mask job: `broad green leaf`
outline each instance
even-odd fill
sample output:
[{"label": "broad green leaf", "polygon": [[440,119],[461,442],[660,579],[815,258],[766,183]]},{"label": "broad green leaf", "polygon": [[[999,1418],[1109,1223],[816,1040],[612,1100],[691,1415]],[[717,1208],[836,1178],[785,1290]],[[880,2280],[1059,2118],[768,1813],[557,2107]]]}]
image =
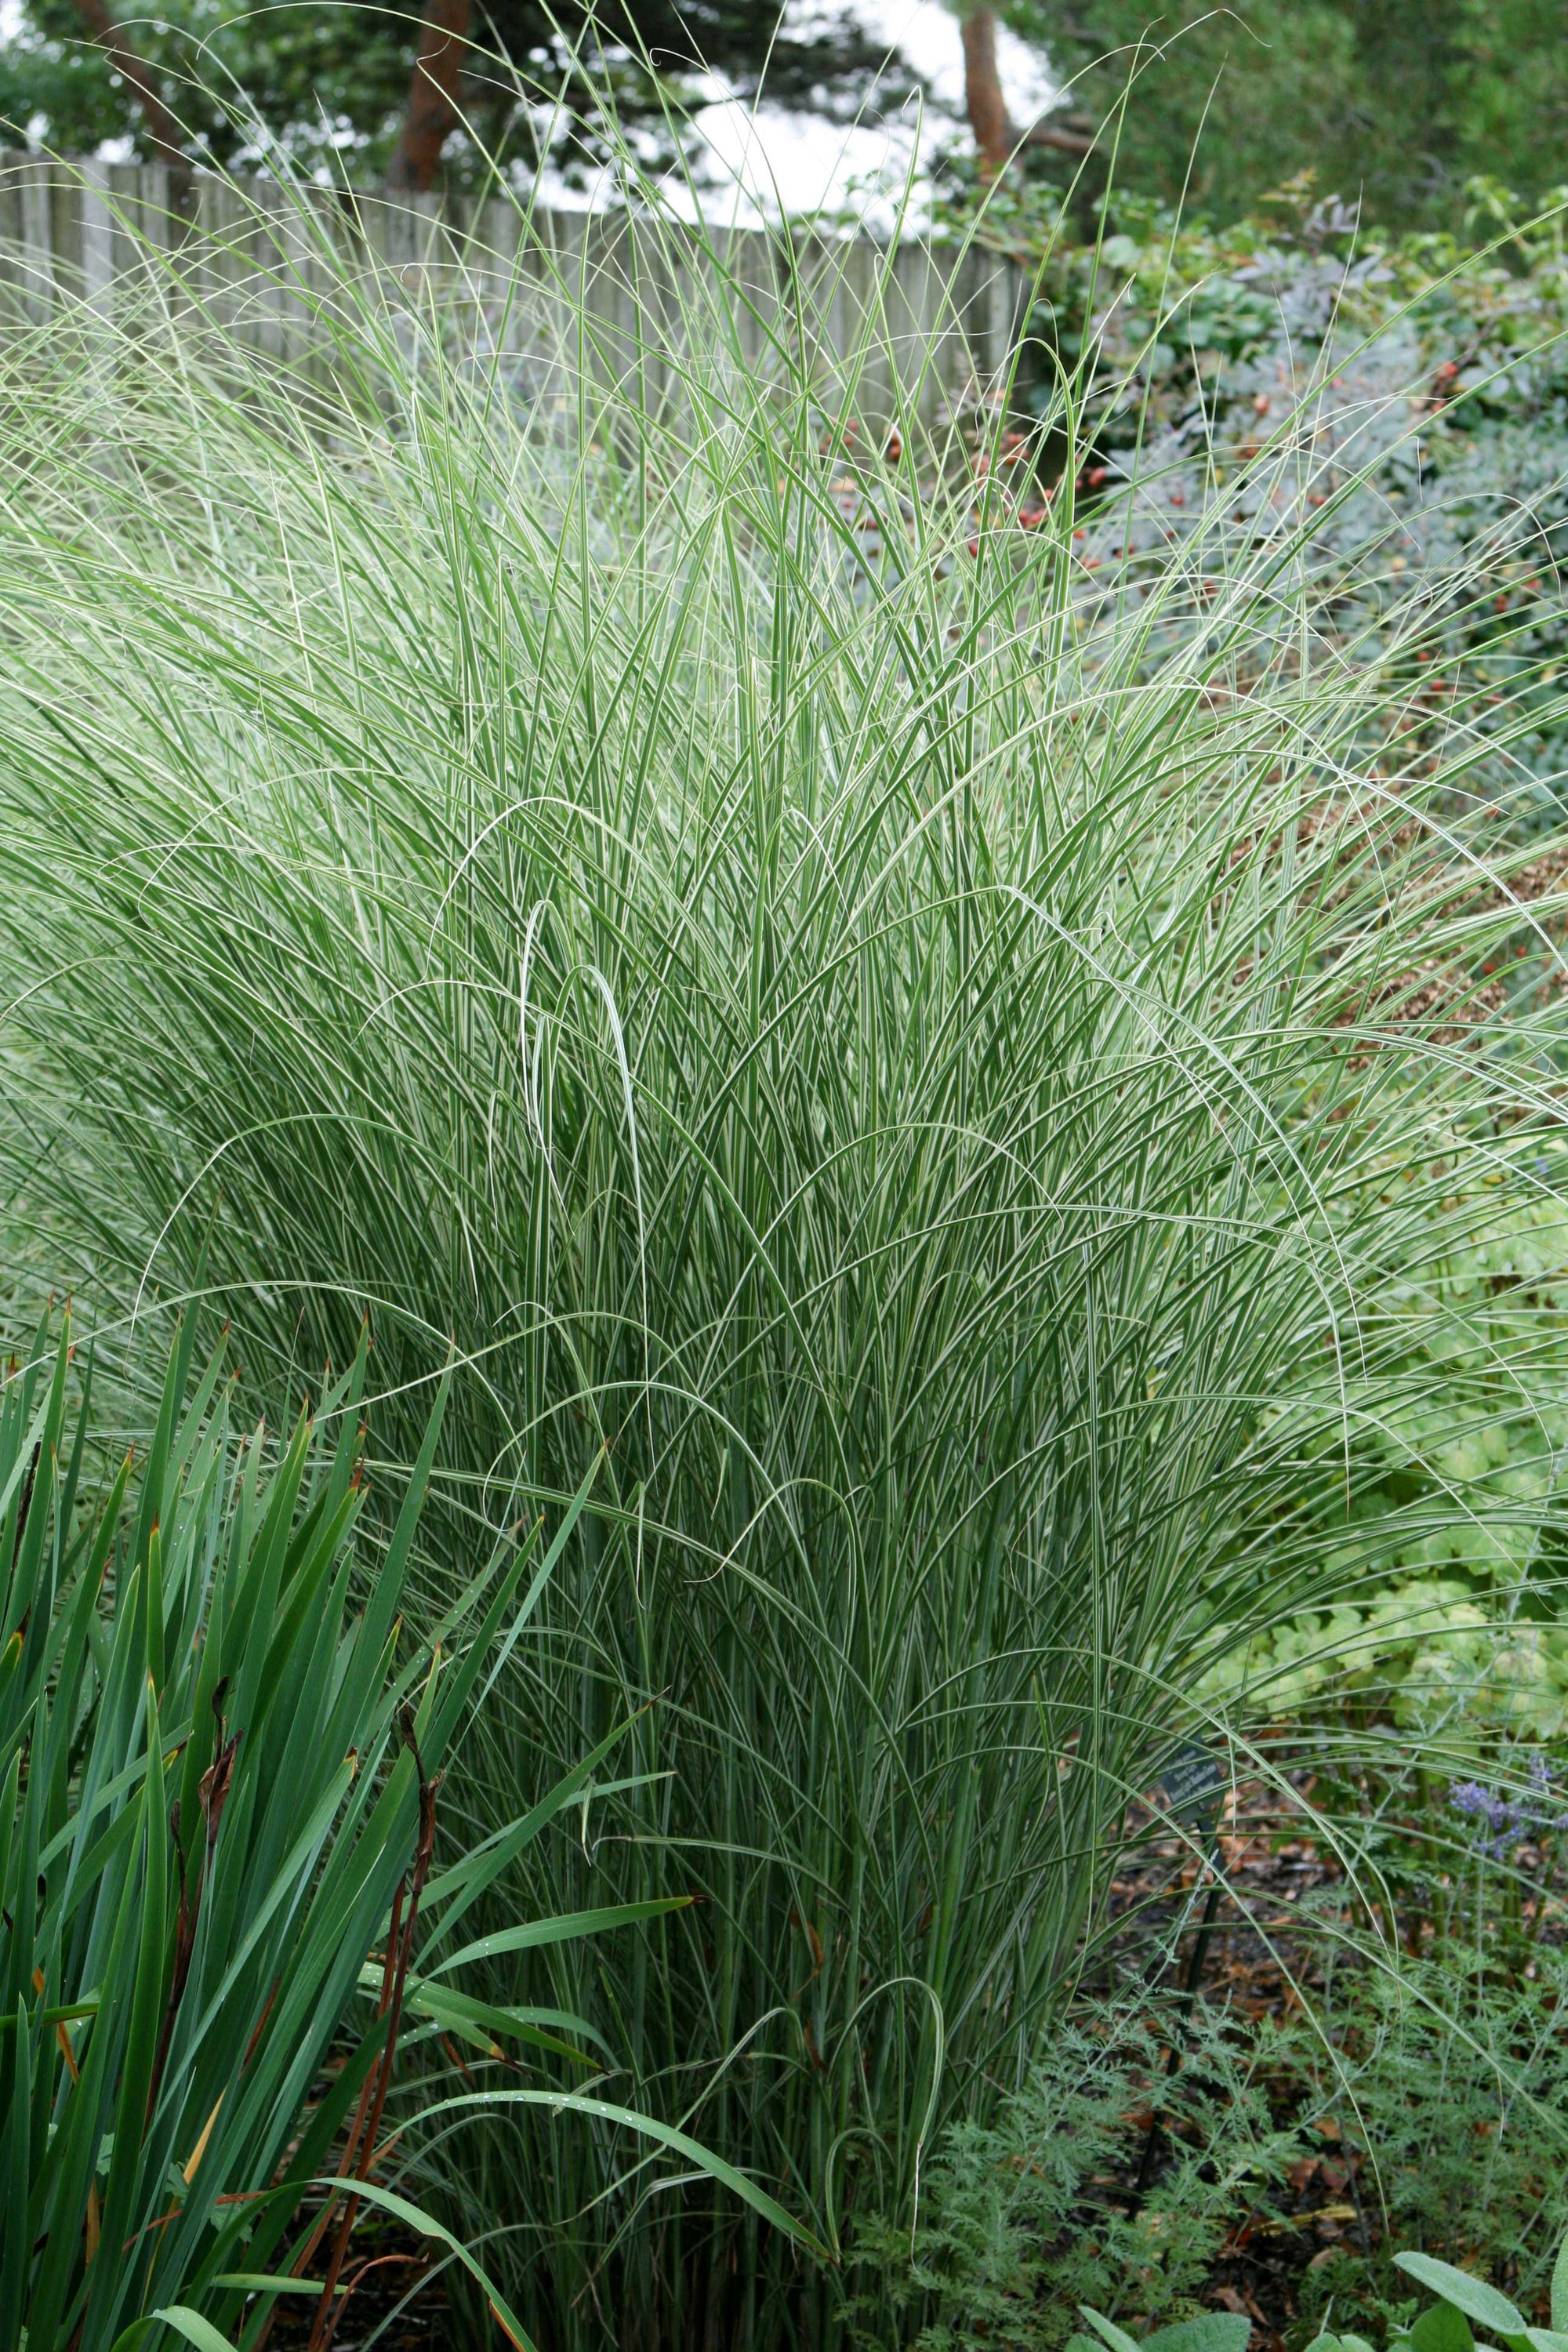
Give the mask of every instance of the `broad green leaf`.
[{"label": "broad green leaf", "polygon": [[689,1906],[694,1898],[690,1895],[634,1902],[531,1922],[482,1937],[443,1960],[430,1974],[445,1974],[470,1962],[572,1940],[654,1918]]},{"label": "broad green leaf", "polygon": [[452,1371],[449,1362],[438,1385],[418,1454],[405,1486],[403,1500],[366,1616],[365,1632],[373,1652],[378,1653],[391,1630],[400,1597],[403,1576],[421,1514],[451,1388]]},{"label": "broad green leaf", "polygon": [[115,2337],[110,2352],[142,2352],[142,2347],[166,2325],[202,2352],[235,2352],[235,2347],[203,2315],[183,2305],[163,2306],[134,2321]]},{"label": "broad green leaf", "polygon": [[[10,2021],[18,2025],[11,2114],[5,2119],[3,2161],[6,2208],[11,2213],[26,2212],[31,2188],[28,2128],[31,2096],[31,2047],[26,2011],[22,2006]],[[0,2231],[0,2324],[5,2343],[19,2342],[30,2268],[29,2250],[16,2229]]]},{"label": "broad green leaf", "polygon": [[187,2045],[192,2054],[201,2045],[225,2000],[233,1991],[272,1917],[313,1864],[353,1779],[353,1768],[346,1762],[334,1773],[316,1808],[249,1917],[244,1938],[231,1960],[221,1983],[211,1997]]},{"label": "broad green leaf", "polygon": [[1555,2259],[1551,2280],[1551,2323],[1553,2331],[1568,2331],[1568,2237],[1566,2235]]},{"label": "broad green leaf", "polygon": [[1252,2330],[1252,2322],[1243,2315],[1226,2313],[1208,2314],[1157,2329],[1142,2340],[1142,2352],[1244,2352]]},{"label": "broad green leaf", "polygon": [[235,2352],[231,2341],[222,2336],[213,2325],[199,2314],[184,2306],[175,2305],[158,2309],[151,2315],[173,2328],[196,2348],[196,2352]]},{"label": "broad green leaf", "polygon": [[[297,2196],[317,2171],[355,2103],[384,2044],[387,2020],[378,2017],[317,2106],[297,2147],[291,2155],[278,2188]],[[252,2211],[239,2208],[229,2226],[229,2243],[220,2243],[217,2259],[225,2259],[230,2251],[259,2265],[270,2260],[288,2231],[294,2208],[285,2193]]]},{"label": "broad green leaf", "polygon": [[1090,2307],[1080,2305],[1079,2308],[1081,2315],[1090,2325],[1112,2352],[1138,2352],[1137,2341],[1103,2315]]},{"label": "broad green leaf", "polygon": [[35,1445],[39,1444],[49,1415],[50,1397],[47,1395],[39,1406],[26,1437],[19,1447],[11,1469],[0,1489],[0,1516],[7,1511],[17,1492],[31,1464]]},{"label": "broad green leaf", "polygon": [[[518,2352],[536,2352],[531,2340],[495,2284],[469,2251],[431,2215],[399,2196],[370,2181],[357,2181],[353,2185],[355,2199],[379,2207],[417,2232],[447,2247],[483,2290],[493,2315]],[[319,2178],[313,2185],[319,2189],[341,2192],[342,2182],[335,2177]]]},{"label": "broad green leaf", "polygon": [[[445,1987],[438,1987],[411,1973],[405,1982],[405,2007],[411,2013],[426,2015],[439,2024],[476,2035],[487,2046],[497,2036],[518,2038],[583,2065],[595,2067],[603,2063],[547,2030],[550,2022],[559,2023],[605,2044],[603,2036],[585,2021],[566,2012],[531,2010],[485,2003]],[[373,1995],[380,1992],[381,1970],[369,1965],[360,1972],[361,1990]]]},{"label": "broad green leaf", "polygon": [[470,1854],[434,1880],[426,1890],[426,1903],[432,1907],[446,1901],[449,1907],[433,1932],[433,1942],[446,1935],[489,1885],[558,1813],[582,1793],[595,1767],[623,1738],[637,1717],[633,1715],[610,1732],[526,1814],[501,1830],[496,1832]]},{"label": "broad green leaf", "polygon": [[1445,2299],[1471,2320],[1503,2336],[1523,2336],[1528,2324],[1512,2302],[1489,2284],[1445,2262],[1420,2252],[1401,2252],[1394,2256],[1396,2265],[1410,2277]]},{"label": "broad green leaf", "polygon": [[[40,1867],[46,1868],[78,1838],[105,1806],[142,1785],[148,1763],[145,1755],[140,1755],[128,1767],[103,1782],[95,1790],[92,1804],[80,1809],[44,1848],[40,1855]],[[163,1751],[166,1762],[171,1759],[171,1750],[183,1746],[191,1735],[192,1724],[187,1718],[163,1734]]]},{"label": "broad green leaf", "polygon": [[520,1638],[564,1551],[601,1469],[604,1458],[602,1453],[594,1458],[555,1533],[491,1666],[484,1686],[474,1705],[482,1709],[506,1666]]},{"label": "broad green leaf", "polygon": [[321,2281],[257,2273],[237,2272],[216,2274],[210,2283],[216,2288],[241,2291],[247,2294],[292,2294],[321,2299]]},{"label": "broad green leaf", "polygon": [[479,2107],[526,2105],[591,2116],[623,2126],[677,2153],[740,2198],[773,2226],[825,2260],[831,2258],[827,2248],[805,2226],[734,2167],[678,2128],[643,2114],[574,2091],[510,2090],[468,2094],[441,2102],[425,2111],[426,2117]]},{"label": "broad green leaf", "polygon": [[[69,2022],[98,2014],[100,2004],[99,2000],[95,1998],[74,2003],[44,2010],[33,2022],[50,2030],[58,2024]],[[17,2021],[16,2014],[0,2015],[0,2032],[14,2030]]]},{"label": "broad green leaf", "polygon": [[1418,2316],[1407,2337],[1413,2352],[1472,2352],[1473,2338],[1468,2318],[1450,2301],[1444,2300],[1432,2305]]},{"label": "broad green leaf", "polygon": [[[131,2233],[142,2172],[142,2147],[163,2009],[167,1924],[166,1895],[170,1857],[156,1699],[149,1678],[146,1700],[147,1774],[142,1795],[142,1833],[139,1843],[142,1858],[141,1941],[131,1994],[130,2012],[114,2128],[115,2141],[103,2202],[103,2230],[110,2245],[125,2245]],[[105,2273],[96,2266],[89,2275],[88,2318],[89,2327],[105,2307]]]}]

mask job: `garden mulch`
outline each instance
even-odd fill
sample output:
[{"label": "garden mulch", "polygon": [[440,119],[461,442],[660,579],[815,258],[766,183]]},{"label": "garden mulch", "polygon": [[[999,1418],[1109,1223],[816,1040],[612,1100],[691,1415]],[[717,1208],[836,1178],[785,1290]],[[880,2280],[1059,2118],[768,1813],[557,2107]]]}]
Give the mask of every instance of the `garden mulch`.
[{"label": "garden mulch", "polygon": [[[1221,1891],[1198,1967],[1194,1995],[1249,2019],[1289,2016],[1315,1989],[1318,1935],[1301,1917],[1302,1899],[1344,1885],[1338,1858],[1311,1834],[1306,1806],[1310,1783],[1297,1795],[1258,1782],[1239,1786],[1226,1801],[1214,1842]],[[1303,2273],[1343,2246],[1363,2252],[1377,2243],[1377,2216],[1360,2197],[1362,2153],[1343,2143],[1339,2125],[1328,2118],[1304,2137],[1301,2156],[1288,2172],[1289,2200],[1237,2211],[1204,2294],[1213,2306],[1247,2315],[1256,2326],[1249,2352],[1283,2352],[1285,2335],[1296,2317]],[[1111,1885],[1110,1913],[1121,1928],[1112,1937],[1103,1989],[1148,1976],[1151,1943],[1163,1944],[1184,1916],[1189,1924],[1177,1941],[1171,1967],[1156,1974],[1163,1989],[1188,1985],[1210,1885],[1200,1849],[1209,1843],[1200,1828],[1184,1836],[1139,1835],[1153,1825],[1133,1820],[1131,1858]],[[1135,2176],[1124,2184],[1129,2204],[1136,2195]]]}]

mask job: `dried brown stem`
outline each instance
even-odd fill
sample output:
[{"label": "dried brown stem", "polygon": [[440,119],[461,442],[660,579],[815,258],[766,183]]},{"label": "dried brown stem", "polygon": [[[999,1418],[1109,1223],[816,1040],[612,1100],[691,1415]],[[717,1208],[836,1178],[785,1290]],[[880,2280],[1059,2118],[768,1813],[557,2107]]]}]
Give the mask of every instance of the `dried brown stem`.
[{"label": "dried brown stem", "polygon": [[[417,1743],[412,1710],[405,1706],[400,1719],[401,1736],[414,1758],[418,1784],[419,1821],[414,1867],[408,1882],[407,1914],[399,1936],[396,1906],[384,1964],[383,2011],[388,2021],[382,2055],[364,2089],[374,2091],[367,2116],[363,2092],[345,2157],[348,2162],[359,2136],[360,2150],[354,2178],[368,2180],[375,2155],[377,2137],[394,2068],[407,1977],[415,1950],[421,1895],[433,1861],[436,1823],[436,1799],[442,1777],[426,1778]],[[307,2352],[329,2352],[342,2305],[334,2312],[332,2302],[358,2211],[360,2199],[351,2194],[342,2208]],[[387,1968],[393,1969],[388,1998]]]},{"label": "dried brown stem", "polygon": [[181,1837],[180,1810],[177,1801],[171,1812],[170,1826],[178,1862],[179,1892],[174,1971],[149,2088],[146,2119],[150,2123],[165,2072],[174,2031],[186,1987],[205,1886],[210,1874],[221,1816],[232,1782],[235,1759],[243,1732],[226,1740],[226,1722],[222,1706],[229,1685],[226,1676],[217,1684],[211,1700],[216,1725],[216,1759],[197,1786],[206,1832],[203,1862],[197,1875],[194,1896],[188,1896],[186,1861]]}]

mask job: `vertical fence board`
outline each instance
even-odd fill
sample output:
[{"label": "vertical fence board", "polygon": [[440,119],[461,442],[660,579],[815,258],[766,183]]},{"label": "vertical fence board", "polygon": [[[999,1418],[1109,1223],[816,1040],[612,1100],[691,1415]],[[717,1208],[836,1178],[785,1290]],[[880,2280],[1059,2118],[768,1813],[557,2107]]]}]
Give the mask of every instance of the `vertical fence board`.
[{"label": "vertical fence board", "polygon": [[503,197],[443,213],[436,201],[312,192],[306,215],[293,194],[260,179],[237,185],[198,172],[188,198],[176,205],[163,166],[68,165],[19,157],[0,163],[0,285],[15,316],[39,320],[62,299],[81,298],[100,311],[157,291],[281,367],[326,377],[344,309],[363,303],[411,351],[438,308],[477,356],[501,351],[511,363],[519,395],[544,407],[569,395],[579,366],[585,379],[574,396],[637,388],[651,416],[676,425],[689,363],[742,369],[765,383],[787,358],[808,367],[826,416],[852,412],[868,436],[904,415],[939,429],[960,404],[1003,378],[1018,331],[1023,280],[1005,258],[905,241],[892,252],[870,240],[716,227],[703,238],[679,223],[648,216],[530,209]]}]

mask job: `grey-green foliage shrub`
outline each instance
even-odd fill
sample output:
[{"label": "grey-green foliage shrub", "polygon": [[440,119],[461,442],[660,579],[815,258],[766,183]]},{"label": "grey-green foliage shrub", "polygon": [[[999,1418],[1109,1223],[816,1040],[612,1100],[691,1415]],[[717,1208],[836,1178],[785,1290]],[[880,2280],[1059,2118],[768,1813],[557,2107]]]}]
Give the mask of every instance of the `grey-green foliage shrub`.
[{"label": "grey-green foliage shrub", "polygon": [[[1292,2211],[1289,2169],[1312,2155],[1342,2167],[1339,2203],[1352,2195],[1345,2168],[1353,2163],[1367,2244],[1353,2223],[1331,2252],[1302,2238],[1296,2298],[1302,2323],[1396,2330],[1410,2315],[1409,2291],[1396,2249],[1437,2252],[1487,2277],[1507,2278],[1526,2305],[1538,2297],[1568,2218],[1568,2071],[1557,2022],[1568,1983],[1568,1956],[1547,1945],[1510,1980],[1489,1953],[1453,1941],[1395,1969],[1379,1952],[1338,1951],[1331,1927],[1322,1951],[1330,1963],[1304,2013],[1287,2022],[1200,2008],[1178,2072],[1165,2077],[1166,2040],[1123,2008],[1089,2005],[986,2124],[954,2126],[924,2170],[919,2229],[865,2226],[853,2246],[869,2345],[890,2292],[925,2352],[1008,2344],[1026,2352],[1056,2352],[1078,2333],[1085,2304],[1130,2329],[1162,2328],[1194,2315],[1223,2242],[1247,2220]],[[1142,2203],[1132,2194],[1153,2102],[1164,2119],[1161,2158]]]},{"label": "grey-green foliage shrub", "polygon": [[[1100,487],[1088,523],[1081,600],[1089,612],[1140,602],[1173,544],[1199,545],[1217,578],[1268,515],[1291,511],[1310,532],[1321,580],[1335,582],[1319,614],[1321,649],[1349,662],[1385,660],[1409,594],[1428,599],[1435,625],[1383,717],[1394,719],[1406,760],[1419,742],[1438,755],[1458,724],[1478,730],[1490,748],[1472,773],[1479,793],[1524,826],[1552,823],[1562,803],[1565,742],[1550,689],[1561,656],[1563,605],[1560,576],[1568,463],[1568,375],[1561,331],[1568,311],[1568,259],[1561,191],[1542,218],[1493,183],[1474,184],[1470,236],[1392,236],[1300,182],[1225,230],[1123,194],[1107,200],[1116,232],[1091,247],[1071,240],[1052,205],[1033,219],[1004,191],[987,200],[988,233],[1028,250],[1041,278],[1033,330],[1048,359],[1035,396],[1049,408],[1060,363],[1091,372],[1094,444],[1084,479]],[[1386,728],[1369,729],[1368,755],[1386,756]]]},{"label": "grey-green foliage shrub", "polygon": [[[1113,1840],[1218,1657],[1353,1574],[1326,1507],[1359,1432],[1395,1409],[1446,1310],[1426,1277],[1540,1193],[1538,1128],[1555,1117],[1553,1004],[1490,1005],[1478,965],[1518,923],[1497,885],[1517,851],[1462,805],[1472,741],[1373,773],[1363,751],[1431,615],[1408,597],[1394,654],[1320,661],[1339,588],[1290,514],[1267,511],[1215,587],[1201,548],[1179,541],[1137,609],[1088,603],[1071,500],[1023,533],[1001,493],[956,489],[908,409],[888,454],[847,455],[833,402],[873,414],[851,351],[838,391],[784,339],[757,364],[746,288],[652,211],[627,225],[649,273],[679,267],[686,312],[637,364],[570,283],[552,289],[563,349],[523,369],[396,279],[371,294],[318,257],[338,374],[310,386],[203,327],[68,314],[0,352],[1,1129],[21,1209],[101,1286],[204,1283],[235,1317],[258,1391],[346,1346],[370,1304],[388,1443],[408,1444],[412,1395],[453,1339],[459,1364],[444,1541],[525,1486],[567,1498],[605,1452],[585,1529],[490,1701],[464,1797],[478,1832],[635,1713],[626,1769],[565,1840],[520,1854],[507,1899],[543,1916],[661,1895],[672,1861],[703,1897],[633,1949],[493,1953],[485,1991],[585,2015],[624,2053],[632,2087],[761,2181],[789,2180],[829,2247],[868,2210],[907,2223],[934,2135],[1017,2089],[1076,1977]],[[531,2319],[562,2341],[835,2340],[838,2286],[706,2187],[645,2196],[615,2136],[536,2116],[467,2138],[451,2173]],[[1465,1488],[1434,1490],[1434,1522],[1468,1517]]]},{"label": "grey-green foliage shrub", "polygon": [[[1373,2265],[1363,2267],[1350,2288],[1369,2316],[1396,2307],[1402,2288],[1391,2267],[1394,2248],[1410,2245],[1511,2282],[1527,2303],[1538,2294],[1568,2219],[1563,2116],[1568,2110],[1568,2071],[1558,2021],[1568,1989],[1568,1958],[1560,1948],[1539,1943],[1522,1965],[1508,1970],[1489,1934],[1484,1944],[1454,1939],[1394,1970],[1341,1962],[1317,2008],[1329,2046],[1303,2039],[1296,2049],[1302,2106],[1331,2112],[1369,2158],[1360,2178],[1366,2206],[1381,2222]],[[1347,2289],[1342,2266],[1321,2283],[1315,2307]]]},{"label": "grey-green foliage shrub", "polygon": [[[1123,2011],[1112,2011],[1098,2031],[1067,2027],[987,2123],[954,2126],[926,2168],[916,2232],[864,2227],[854,2243],[855,2261],[890,2281],[895,2305],[913,2318],[921,2352],[974,2352],[1001,2342],[1028,2352],[1055,2352],[1080,2331],[1079,2305],[1091,2304],[1124,2324],[1158,2327],[1193,2316],[1219,2247],[1238,2219],[1279,2181],[1300,2145],[1294,2129],[1276,2127],[1259,2055],[1272,2039],[1266,2031],[1257,2048],[1199,2018],[1184,2067],[1166,2081],[1167,2045],[1151,2026]],[[1133,2209],[1130,2189],[1152,2117],[1151,2095],[1156,2096],[1169,2150],[1149,2194]],[[881,2313],[881,2297],[863,2289],[868,2313]],[[863,2340],[877,2341],[874,2320]]]},{"label": "grey-green foliage shrub", "polygon": [[1568,2075],[1558,2020],[1568,1988],[1568,1954],[1544,1940],[1510,1951],[1498,1935],[1501,1876],[1493,1874],[1482,1909],[1482,1940],[1441,1937],[1418,1958],[1402,1955],[1395,1965],[1373,1944],[1339,1952],[1328,1942],[1326,1980],[1311,1998],[1312,2024],[1289,2036],[1275,2086],[1276,2098],[1304,2125],[1328,2116],[1339,2134],[1330,2153],[1342,2158],[1347,2147],[1365,2152],[1356,2178],[1369,2227],[1370,2260],[1355,2235],[1303,2274],[1297,2297],[1302,2322],[1395,2331],[1411,2317],[1409,2287],[1394,2259],[1401,2246],[1447,2258],[1480,2276],[1503,2282],[1528,2305],[1538,2301],[1568,2221]]}]

